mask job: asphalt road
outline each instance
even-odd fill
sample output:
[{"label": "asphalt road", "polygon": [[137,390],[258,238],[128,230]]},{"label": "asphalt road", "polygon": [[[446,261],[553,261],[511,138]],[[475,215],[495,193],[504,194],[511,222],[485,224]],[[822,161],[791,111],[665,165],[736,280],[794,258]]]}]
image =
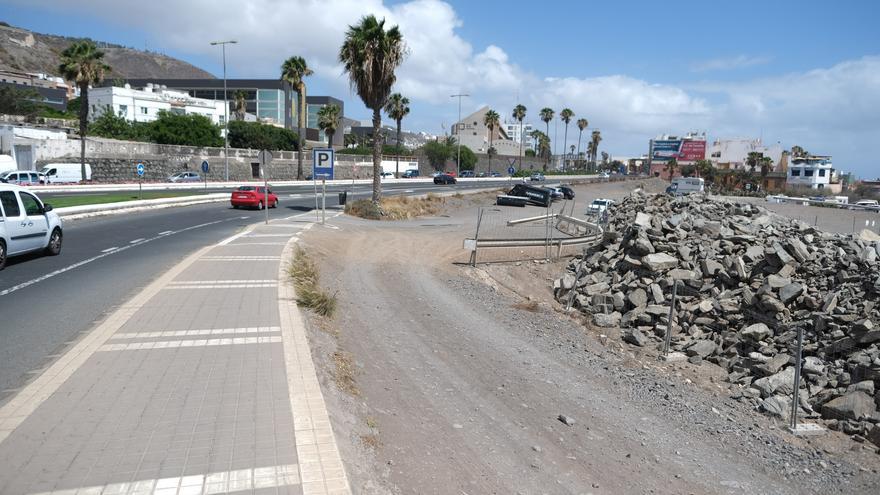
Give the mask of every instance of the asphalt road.
[{"label": "asphalt road", "polygon": [[[0,404],[57,357],[63,349],[155,278],[197,249],[220,241],[247,226],[263,219],[264,212],[252,210],[234,210],[226,202],[151,210],[140,212],[67,221],[62,254],[56,257],[32,255],[10,259],[7,268],[0,273]],[[280,208],[270,211],[270,217],[290,216],[311,210],[315,205],[314,193],[301,185],[275,188],[280,200]],[[430,183],[389,184],[383,189],[386,195],[413,195],[434,192],[492,187],[484,182],[451,186],[434,185]],[[345,187],[355,199],[369,197],[371,189],[366,183]],[[338,205],[337,193],[342,187],[328,188],[327,207]],[[49,203],[53,195],[47,193],[40,196]]]}]

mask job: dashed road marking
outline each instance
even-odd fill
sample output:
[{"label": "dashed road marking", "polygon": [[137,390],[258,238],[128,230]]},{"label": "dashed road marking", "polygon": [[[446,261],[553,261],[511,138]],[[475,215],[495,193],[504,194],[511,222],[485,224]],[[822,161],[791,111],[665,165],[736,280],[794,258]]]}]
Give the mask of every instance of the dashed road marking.
[{"label": "dashed road marking", "polygon": [[133,240],[128,243],[132,244],[135,244],[140,242],[144,240],[144,238],[140,238]]},{"label": "dashed road marking", "polygon": [[113,246],[115,247],[108,248],[101,251],[103,253],[109,253],[115,251],[119,249],[119,247]]}]

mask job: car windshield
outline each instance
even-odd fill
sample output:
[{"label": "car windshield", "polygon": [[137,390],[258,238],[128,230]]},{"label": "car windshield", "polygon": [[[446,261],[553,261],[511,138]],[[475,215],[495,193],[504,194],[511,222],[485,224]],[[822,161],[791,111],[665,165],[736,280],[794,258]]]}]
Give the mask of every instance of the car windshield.
[{"label": "car windshield", "polygon": [[256,188],[252,186],[241,186],[236,190],[241,191],[252,191],[256,190]]}]

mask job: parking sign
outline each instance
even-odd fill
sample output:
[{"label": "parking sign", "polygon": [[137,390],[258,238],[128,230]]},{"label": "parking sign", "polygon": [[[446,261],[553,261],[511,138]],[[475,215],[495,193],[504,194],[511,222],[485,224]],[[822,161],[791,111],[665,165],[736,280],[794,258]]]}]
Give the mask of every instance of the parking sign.
[{"label": "parking sign", "polygon": [[334,151],[330,148],[317,148],[313,150],[313,178],[317,180],[319,178],[330,180],[333,180],[334,176]]}]

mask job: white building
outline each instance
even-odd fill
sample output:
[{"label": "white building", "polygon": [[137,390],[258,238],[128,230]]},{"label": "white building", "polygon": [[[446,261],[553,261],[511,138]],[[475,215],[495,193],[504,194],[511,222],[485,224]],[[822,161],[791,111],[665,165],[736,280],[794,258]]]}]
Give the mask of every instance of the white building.
[{"label": "white building", "polygon": [[[515,142],[519,143],[521,140],[521,124],[517,121],[508,121],[506,120],[502,125],[508,137]],[[532,123],[522,122],[522,133],[525,137],[523,144],[524,149],[535,149],[535,143],[534,139],[531,135],[534,129]]]},{"label": "white building", "polygon": [[808,156],[806,157],[792,157],[788,166],[787,185],[797,187],[808,187],[814,189],[823,189],[828,188],[834,173],[831,156]]},{"label": "white building", "polygon": [[[452,136],[476,153],[487,153],[490,143],[495,149],[498,156],[519,156],[520,150],[520,143],[510,138],[506,131],[507,124],[503,124],[498,128],[493,129],[491,141],[488,127],[484,123],[486,113],[489,111],[489,107],[485,106],[470,115],[463,117],[461,121],[454,124],[452,130]],[[523,154],[529,146],[523,142],[522,149]],[[519,132],[519,124],[517,121],[516,126],[517,132]]]},{"label": "white building", "polygon": [[194,98],[185,92],[169,90],[162,86],[149,84],[143,90],[133,89],[127,83],[124,87],[102,87],[92,89],[89,94],[89,102],[95,110],[93,115],[98,116],[109,108],[116,114],[129,121],[138,122],[150,122],[156,120],[159,112],[163,110],[172,113],[189,115],[194,114],[204,115],[217,125],[224,126],[224,102],[220,100]]},{"label": "white building", "polygon": [[708,146],[707,153],[707,157],[716,168],[725,163],[730,169],[743,169],[747,167],[747,161],[749,153],[754,152],[760,153],[764,157],[768,157],[772,159],[774,169],[779,166],[782,159],[783,149],[780,143],[773,144],[769,146],[764,145],[761,139],[716,139]]}]

